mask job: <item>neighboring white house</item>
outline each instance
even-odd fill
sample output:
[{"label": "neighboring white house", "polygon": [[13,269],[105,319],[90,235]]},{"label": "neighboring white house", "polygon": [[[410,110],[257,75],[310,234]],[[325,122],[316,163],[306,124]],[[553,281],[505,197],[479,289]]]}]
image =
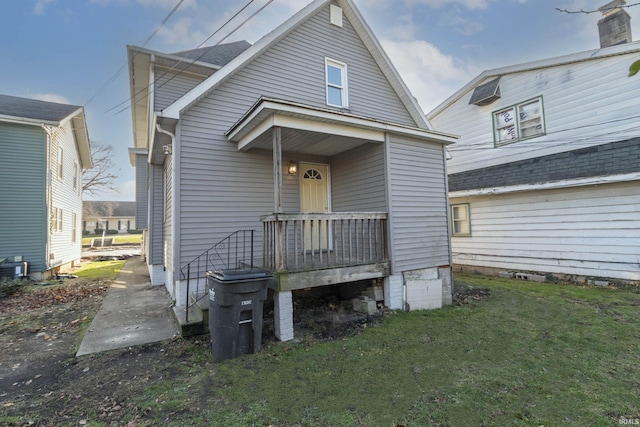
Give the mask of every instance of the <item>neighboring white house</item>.
[{"label": "neighboring white house", "polygon": [[0,182],[0,268],[2,275],[15,275],[15,268],[26,263],[29,276],[35,279],[40,279],[74,263],[81,258],[82,180],[82,172],[92,166],[87,127],[84,111],[82,107],[3,95],[0,95]]},{"label": "neighboring white house", "polygon": [[96,230],[114,230],[122,233],[136,229],[135,215],[136,213],[136,202],[116,201],[83,201],[83,231],[87,232],[91,234],[96,232]]},{"label": "neighboring white house", "polygon": [[[629,16],[622,10],[605,8],[606,15],[600,22],[601,48],[595,50],[485,71],[427,115],[436,128],[461,135],[460,142],[449,148],[451,156],[448,165],[452,228],[453,259],[456,266],[488,267],[500,270],[563,274],[581,277],[603,277],[635,281],[640,280],[640,110],[640,78],[627,76],[630,65],[640,58],[640,43],[630,43]],[[607,28],[621,30],[612,35]]]},{"label": "neighboring white house", "polygon": [[444,146],[455,141],[456,137],[434,131],[351,0],[316,0],[255,44],[237,42],[168,55],[136,47],[128,47],[135,146],[130,151],[137,178],[138,228],[145,229],[145,252],[153,284],[166,286],[180,310],[186,310],[191,296],[203,296],[206,269],[257,265],[273,272],[278,280],[274,290],[276,335],[283,340],[293,339],[292,292],[300,289],[363,280],[384,280],[385,304],[394,309],[436,308],[451,302],[450,254]]}]

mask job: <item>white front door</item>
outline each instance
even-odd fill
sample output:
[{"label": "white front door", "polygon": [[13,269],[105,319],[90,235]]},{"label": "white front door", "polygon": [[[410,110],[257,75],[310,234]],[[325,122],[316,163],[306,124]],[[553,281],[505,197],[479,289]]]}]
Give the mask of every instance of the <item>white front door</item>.
[{"label": "white front door", "polygon": [[[330,211],[329,200],[329,166],[327,165],[300,163],[300,175],[301,213],[325,213]],[[305,223],[305,250],[311,250],[313,240],[313,250],[328,250],[327,223],[323,221],[322,222],[315,220],[312,228],[310,220]]]}]

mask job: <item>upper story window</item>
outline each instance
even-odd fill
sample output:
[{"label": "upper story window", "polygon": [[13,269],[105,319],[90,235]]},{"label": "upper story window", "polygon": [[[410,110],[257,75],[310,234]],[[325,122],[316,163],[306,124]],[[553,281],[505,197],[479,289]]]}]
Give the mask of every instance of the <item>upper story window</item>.
[{"label": "upper story window", "polygon": [[73,174],[73,189],[77,191],[79,188],[79,167],[77,163],[74,163]]},{"label": "upper story window", "polygon": [[347,76],[347,65],[343,63],[327,58],[325,59],[326,65],[325,69],[326,73],[326,99],[327,105],[344,108],[348,108]]},{"label": "upper story window", "polygon": [[64,159],[64,151],[62,147],[58,147],[57,166],[57,173],[58,179],[62,180],[64,177],[63,173]]},{"label": "upper story window", "polygon": [[544,134],[545,134],[545,126],[542,99],[542,96],[510,107],[493,113],[494,133],[494,139],[496,146],[510,143]]}]

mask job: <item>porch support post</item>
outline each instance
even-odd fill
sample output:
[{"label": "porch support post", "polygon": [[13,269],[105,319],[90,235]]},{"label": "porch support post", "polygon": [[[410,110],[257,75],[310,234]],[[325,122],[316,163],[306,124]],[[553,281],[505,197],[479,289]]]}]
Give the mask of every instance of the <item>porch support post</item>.
[{"label": "porch support post", "polygon": [[279,213],[283,213],[282,200],[282,191],[283,177],[282,158],[281,135],[281,127],[273,127],[273,156],[274,178],[274,213],[276,214],[275,259],[275,266],[277,271],[280,271],[284,269],[283,258],[284,237],[282,222],[278,221],[277,214]]},{"label": "porch support post", "polygon": [[281,292],[275,292],[274,298],[275,332],[276,337],[281,341],[288,341],[294,339],[293,316],[293,312],[292,291],[283,291]]}]

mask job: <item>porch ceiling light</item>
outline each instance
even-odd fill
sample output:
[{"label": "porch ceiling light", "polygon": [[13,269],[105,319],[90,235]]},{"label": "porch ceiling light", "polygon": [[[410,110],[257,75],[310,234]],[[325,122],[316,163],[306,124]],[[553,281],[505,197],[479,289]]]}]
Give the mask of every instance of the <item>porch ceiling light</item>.
[{"label": "porch ceiling light", "polygon": [[288,173],[292,175],[296,175],[298,171],[298,167],[297,162],[293,161],[290,161],[289,164],[288,169]]}]

